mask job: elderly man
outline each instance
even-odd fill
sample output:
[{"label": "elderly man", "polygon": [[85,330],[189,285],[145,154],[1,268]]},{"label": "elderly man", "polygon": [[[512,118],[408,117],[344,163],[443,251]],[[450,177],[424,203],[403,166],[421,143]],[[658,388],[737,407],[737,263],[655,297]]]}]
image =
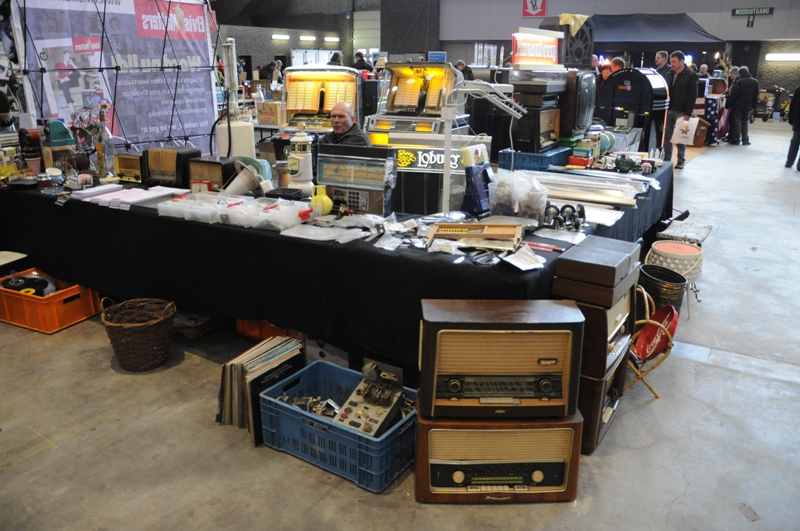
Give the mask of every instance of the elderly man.
[{"label": "elderly man", "polygon": [[348,103],[340,102],[335,105],[331,111],[330,115],[333,129],[332,133],[327,134],[321,138],[320,143],[325,144],[340,144],[347,145],[368,146],[369,142],[367,137],[362,131],[357,123],[354,123],[354,113],[352,108]]},{"label": "elderly man", "polygon": [[455,68],[462,72],[464,79],[470,81],[475,79],[474,74],[472,70],[463,60],[456,61]]},{"label": "elderly man", "polygon": [[698,78],[708,78],[710,77],[709,72],[709,68],[707,64],[701,64],[698,73]]}]

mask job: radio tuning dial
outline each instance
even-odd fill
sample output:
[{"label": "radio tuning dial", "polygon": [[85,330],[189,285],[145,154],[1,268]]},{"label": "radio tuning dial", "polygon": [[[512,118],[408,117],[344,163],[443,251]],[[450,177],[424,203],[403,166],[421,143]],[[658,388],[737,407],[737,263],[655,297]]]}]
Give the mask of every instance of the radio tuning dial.
[{"label": "radio tuning dial", "polygon": [[535,483],[541,483],[544,479],[544,475],[543,471],[539,470],[535,470],[531,475],[532,481]]},{"label": "radio tuning dial", "polygon": [[553,381],[548,378],[543,378],[539,380],[538,386],[541,392],[545,393],[549,393],[553,391]]},{"label": "radio tuning dial", "polygon": [[463,471],[458,470],[454,472],[453,471],[452,478],[453,482],[457,484],[462,484],[465,480],[465,475]]},{"label": "radio tuning dial", "polygon": [[462,382],[458,379],[453,378],[448,381],[448,388],[450,392],[455,393],[460,393],[462,390]]}]

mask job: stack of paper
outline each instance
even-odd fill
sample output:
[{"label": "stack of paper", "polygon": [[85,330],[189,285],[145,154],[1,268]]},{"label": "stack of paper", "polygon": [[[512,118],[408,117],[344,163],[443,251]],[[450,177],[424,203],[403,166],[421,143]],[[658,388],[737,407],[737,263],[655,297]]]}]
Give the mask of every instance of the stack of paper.
[{"label": "stack of paper", "polygon": [[235,425],[241,428],[247,428],[252,434],[254,443],[257,447],[263,440],[259,396],[262,391],[299,370],[306,364],[303,349],[303,343],[298,339],[278,336],[266,339],[222,366],[217,422],[226,425]]}]

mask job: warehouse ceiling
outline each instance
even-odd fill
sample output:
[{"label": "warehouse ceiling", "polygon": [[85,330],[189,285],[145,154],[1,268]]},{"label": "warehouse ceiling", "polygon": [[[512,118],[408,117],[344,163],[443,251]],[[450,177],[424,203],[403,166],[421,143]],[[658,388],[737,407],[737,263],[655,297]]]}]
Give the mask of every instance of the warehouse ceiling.
[{"label": "warehouse ceiling", "polygon": [[289,29],[330,29],[335,26],[337,16],[345,15],[360,7],[350,0],[220,0],[215,3],[218,22],[222,24],[288,28]]}]

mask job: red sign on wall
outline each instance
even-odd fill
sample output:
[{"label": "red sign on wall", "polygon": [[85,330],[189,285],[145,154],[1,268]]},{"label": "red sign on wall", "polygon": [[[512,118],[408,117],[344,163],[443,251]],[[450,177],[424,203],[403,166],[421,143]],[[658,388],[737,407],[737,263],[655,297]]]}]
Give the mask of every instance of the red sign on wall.
[{"label": "red sign on wall", "polygon": [[547,0],[523,0],[522,5],[522,17],[546,17],[546,8]]},{"label": "red sign on wall", "polygon": [[[135,10],[138,36],[163,39],[166,26],[170,38],[182,40],[201,40],[207,38],[207,28],[203,5],[174,2],[159,0],[135,0]],[[169,16],[166,15],[169,7]]]}]

